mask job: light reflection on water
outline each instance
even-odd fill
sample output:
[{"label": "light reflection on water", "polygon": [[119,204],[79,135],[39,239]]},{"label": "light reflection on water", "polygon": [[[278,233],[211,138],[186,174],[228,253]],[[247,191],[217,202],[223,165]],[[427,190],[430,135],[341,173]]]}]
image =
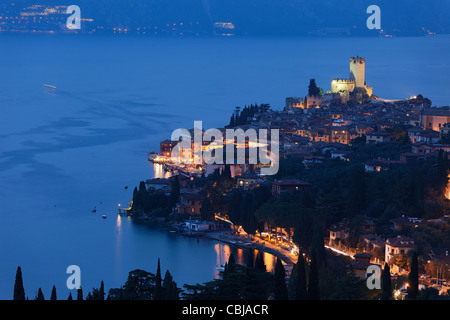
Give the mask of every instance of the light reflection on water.
[{"label": "light reflection on water", "polygon": [[[216,265],[218,267],[224,266],[227,262],[229,258],[231,253],[233,253],[235,257],[235,263],[242,265],[247,265],[248,254],[247,250],[249,249],[235,248],[233,249],[230,245],[222,243],[216,243],[214,247],[216,254],[217,254]],[[264,262],[266,266],[266,270],[269,272],[273,272],[275,267],[276,257],[266,252],[262,252]],[[258,250],[253,250],[253,259],[255,260],[259,252]],[[219,272],[216,272],[216,280],[219,276]]]},{"label": "light reflection on water", "polygon": [[172,175],[169,172],[165,171],[163,166],[162,164],[158,164],[154,163],[153,165],[154,173],[154,178],[168,178]]}]

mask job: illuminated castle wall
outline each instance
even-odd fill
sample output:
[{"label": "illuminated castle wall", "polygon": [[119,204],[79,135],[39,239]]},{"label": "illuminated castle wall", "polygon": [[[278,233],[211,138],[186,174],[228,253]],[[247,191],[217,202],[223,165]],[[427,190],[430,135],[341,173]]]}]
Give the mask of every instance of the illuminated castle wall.
[{"label": "illuminated castle wall", "polygon": [[331,90],[333,93],[337,93],[340,91],[345,91],[352,92],[355,88],[355,80],[347,79],[333,79],[331,85]]},{"label": "illuminated castle wall", "polygon": [[332,79],[331,86],[331,93],[348,92],[353,92],[357,88],[365,89],[368,95],[371,96],[373,92],[373,88],[366,86],[365,75],[365,58],[361,57],[350,57],[350,79]]}]

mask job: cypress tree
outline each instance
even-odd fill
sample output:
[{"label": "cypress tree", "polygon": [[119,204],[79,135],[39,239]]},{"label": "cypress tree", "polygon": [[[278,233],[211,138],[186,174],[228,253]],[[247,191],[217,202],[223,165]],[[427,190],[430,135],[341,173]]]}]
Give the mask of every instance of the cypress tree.
[{"label": "cypress tree", "polygon": [[308,299],[311,300],[320,300],[319,280],[318,269],[317,253],[315,249],[311,253],[311,258],[310,269],[308,287]]},{"label": "cypress tree", "polygon": [[171,285],[172,287],[170,291],[171,291],[171,296],[168,298],[171,300],[179,300],[179,293],[176,282],[174,281],[173,280]]},{"label": "cypress tree", "polygon": [[281,260],[277,257],[276,266],[275,264],[274,281],[274,299],[277,300],[287,300],[288,298],[288,293],[285,280],[286,274],[284,267],[282,264]]},{"label": "cypress tree", "polygon": [[100,288],[99,293],[99,298],[100,300],[104,300],[105,294],[104,287],[104,283],[102,279]]},{"label": "cypress tree", "polygon": [[231,196],[228,207],[228,214],[232,222],[237,225],[241,225],[242,223],[241,211],[242,203],[243,199],[240,191],[234,191]]},{"label": "cypress tree", "polygon": [[53,285],[51,293],[51,297],[50,300],[57,300],[56,289],[54,285]]},{"label": "cypress tree", "polygon": [[81,285],[77,290],[77,300],[83,300],[83,291]]},{"label": "cypress tree", "polygon": [[317,267],[319,268],[327,265],[326,257],[326,253],[324,244],[324,240],[322,228],[319,224],[315,229],[311,246],[311,255],[312,257],[312,252],[315,251],[317,261]]},{"label": "cypress tree", "polygon": [[172,292],[173,286],[172,287],[173,279],[173,278],[170,273],[169,270],[166,270],[165,277],[164,277],[162,286],[164,290],[164,299],[167,300],[171,300],[172,296]]},{"label": "cypress tree", "polygon": [[381,298],[384,300],[389,300],[392,296],[392,287],[391,283],[390,268],[389,266],[386,262],[383,271],[381,281],[382,281],[381,285],[382,293]]},{"label": "cypress tree", "polygon": [[231,253],[228,260],[227,267],[229,272],[234,272],[235,270],[235,260],[234,255],[235,254]]},{"label": "cypress tree", "polygon": [[205,197],[202,202],[202,205],[200,209],[200,213],[202,220],[206,220],[205,221],[213,219],[213,215],[211,206],[211,202],[208,197]]},{"label": "cypress tree", "polygon": [[230,119],[229,126],[230,127],[234,127],[235,125],[235,118],[234,114],[233,114]]},{"label": "cypress tree", "polygon": [[25,293],[23,285],[22,273],[21,268],[22,267],[18,266],[16,273],[14,288],[13,300],[25,300]]},{"label": "cypress tree", "polygon": [[169,203],[168,205],[170,210],[179,202],[180,196],[180,185],[178,176],[175,176],[175,177],[172,183],[170,196],[169,199]]},{"label": "cypress tree", "polygon": [[160,259],[158,258],[157,270],[155,278],[155,288],[153,300],[162,300],[163,298],[162,289],[162,285],[161,280],[162,282],[161,274],[160,263]]},{"label": "cypress tree", "polygon": [[35,300],[45,300],[43,293],[40,287],[38,290],[37,297],[36,295]]},{"label": "cypress tree", "polygon": [[303,256],[300,252],[296,266],[296,271],[297,271],[296,275],[295,290],[295,296],[296,300],[306,300],[308,296],[306,286],[306,272],[305,261]]},{"label": "cypress tree", "polygon": [[225,165],[225,167],[223,171],[222,176],[223,180],[225,180],[230,181],[232,178],[231,172],[231,168],[230,165]]},{"label": "cypress tree", "polygon": [[256,218],[255,217],[253,207],[253,197],[252,193],[249,192],[245,195],[241,210],[242,218],[242,226],[245,231],[249,234],[255,234],[255,233],[257,226]]},{"label": "cypress tree", "polygon": [[418,266],[417,253],[418,252],[414,251],[412,257],[411,263],[410,272],[408,277],[409,285],[407,289],[408,294],[407,297],[409,299],[416,299],[418,295],[419,291],[418,286],[419,286],[418,271]]},{"label": "cypress tree", "polygon": [[261,272],[266,272],[266,266],[265,266],[263,254],[260,252],[259,251],[255,262],[255,269]]}]

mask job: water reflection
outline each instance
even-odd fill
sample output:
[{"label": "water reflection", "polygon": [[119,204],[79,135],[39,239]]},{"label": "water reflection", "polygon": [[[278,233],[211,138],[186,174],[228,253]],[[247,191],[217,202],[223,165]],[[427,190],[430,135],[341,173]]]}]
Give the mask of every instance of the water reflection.
[{"label": "water reflection", "polygon": [[154,178],[168,178],[172,175],[169,172],[165,171],[163,166],[162,164],[158,164],[154,163],[153,165],[153,169],[155,174],[154,173]]},{"label": "water reflection", "polygon": [[[234,253],[236,264],[247,265],[248,249],[236,248],[229,247],[230,245],[222,243],[216,243],[214,247],[216,254],[216,269],[215,278],[218,279],[219,277],[219,270],[227,263],[231,253]],[[276,261],[276,257],[271,254],[265,252],[261,252],[263,255],[263,259],[266,266],[266,270],[269,272],[274,272]],[[253,259],[255,260],[259,252],[256,248],[253,252]]]}]

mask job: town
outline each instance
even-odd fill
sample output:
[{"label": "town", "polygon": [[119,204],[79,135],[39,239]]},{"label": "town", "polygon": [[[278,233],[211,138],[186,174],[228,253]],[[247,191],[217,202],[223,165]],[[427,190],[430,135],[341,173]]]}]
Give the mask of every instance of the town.
[{"label": "town", "polygon": [[[135,188],[128,208],[119,210],[140,220],[165,222],[168,230],[190,236],[206,236],[240,246],[272,253],[283,260],[287,279],[295,272],[298,257],[303,256],[310,262],[313,243],[322,241],[328,255],[345,258],[346,264],[342,266],[337,262],[328,263],[328,268],[340,269],[362,280],[368,279],[367,267],[374,265],[384,269],[389,266],[393,298],[404,299],[408,296],[408,276],[418,260],[418,296],[446,296],[450,278],[450,229],[448,173],[450,166],[448,155],[450,148],[450,107],[434,107],[429,99],[419,94],[402,100],[390,100],[377,97],[375,88],[367,86],[365,78],[365,57],[351,57],[349,63],[350,75],[348,79],[331,79],[331,90],[324,90],[310,78],[307,95],[303,97],[287,97],[283,110],[274,111],[266,104],[236,107],[227,126],[219,129],[225,138],[227,128],[279,130],[279,171],[273,176],[261,175],[261,169],[268,165],[244,163],[208,164],[194,162],[194,154],[184,157],[184,162],[172,156],[172,150],[179,141],[163,140],[160,144],[160,151],[148,154],[160,176],[142,182]],[[249,149],[248,141],[224,140],[220,147],[232,144],[235,149]],[[218,146],[203,140],[202,149],[210,151]],[[321,287],[321,298],[333,297],[333,293]],[[331,279],[324,276],[323,282]]]}]

